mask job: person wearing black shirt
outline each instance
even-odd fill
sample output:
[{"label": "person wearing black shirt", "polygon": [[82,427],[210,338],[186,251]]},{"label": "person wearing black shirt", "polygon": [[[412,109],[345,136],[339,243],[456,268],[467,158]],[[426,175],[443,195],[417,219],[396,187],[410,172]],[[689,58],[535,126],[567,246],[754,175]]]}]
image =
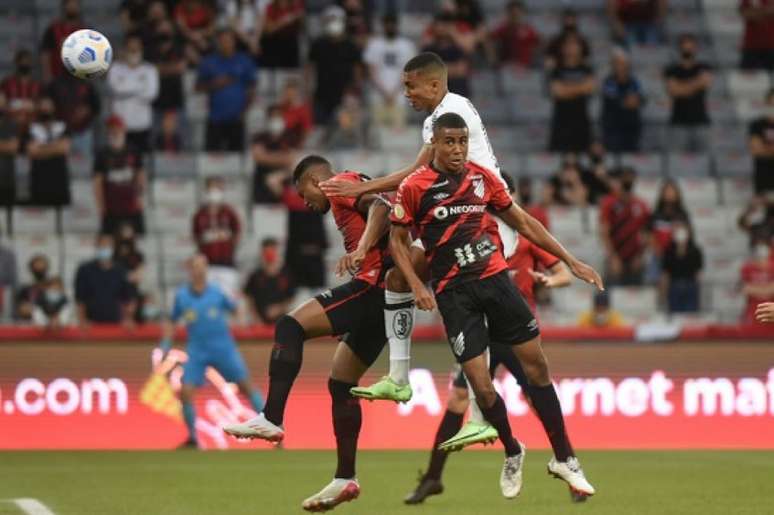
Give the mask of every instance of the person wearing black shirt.
[{"label": "person wearing black shirt", "polygon": [[267,120],[265,130],[254,137],[252,147],[252,155],[255,165],[253,180],[253,201],[258,204],[271,204],[278,203],[283,190],[283,182],[287,177],[295,159],[291,144],[293,137],[292,131],[288,130],[280,107],[275,105],[269,107],[267,111]]},{"label": "person wearing black shirt", "polygon": [[679,47],[680,57],[678,61],[665,68],[664,75],[666,90],[672,101],[672,109],[670,121],[669,142],[670,148],[674,151],[701,152],[707,149],[707,127],[710,123],[706,102],[706,95],[712,83],[711,69],[709,65],[696,59],[697,43],[695,36],[691,35],[682,35],[679,41]]},{"label": "person wearing black shirt", "polygon": [[49,97],[44,97],[39,100],[37,119],[31,126],[29,132],[29,141],[27,145],[27,154],[30,160],[29,185],[29,203],[34,206],[51,207],[58,207],[69,205],[71,201],[69,173],[67,157],[70,150],[70,142],[65,122],[55,119],[55,106],[53,100]]},{"label": "person wearing black shirt", "polygon": [[639,150],[642,127],[642,123],[640,111],[644,100],[643,90],[637,78],[631,75],[631,69],[628,55],[622,50],[618,49],[613,52],[612,63],[612,73],[606,78],[601,87],[602,101],[602,111],[601,120],[603,141],[608,151],[615,153],[624,152],[635,152]]},{"label": "person wearing black shirt", "polygon": [[749,148],[754,160],[754,190],[756,194],[764,194],[774,190],[774,88],[767,93],[765,115],[753,121],[749,128]]},{"label": "person wearing black shirt", "polygon": [[80,326],[86,326],[90,323],[121,323],[130,324],[134,310],[131,285],[128,280],[126,270],[115,263],[113,258],[114,252],[112,235],[102,234],[97,237],[95,259],[85,262],[78,267],[75,278],[75,297],[77,304],[77,319]]},{"label": "person wearing black shirt", "polygon": [[251,273],[244,287],[244,293],[248,299],[253,317],[259,323],[270,324],[274,323],[288,311],[291,302],[295,294],[295,286],[289,272],[283,265],[280,259],[277,239],[267,238],[261,242],[261,266]]},{"label": "person wearing black shirt", "polygon": [[424,52],[432,52],[441,57],[447,67],[448,73],[448,91],[467,97],[471,96],[469,79],[470,73],[470,66],[469,59],[463,48],[453,39],[453,31],[455,31],[455,17],[450,14],[439,14],[435,19],[432,32],[432,42],[421,50]]},{"label": "person wearing black shirt", "polygon": [[672,236],[672,240],[664,254],[662,264],[662,278],[661,282],[662,292],[666,297],[669,313],[676,313],[695,312],[699,310],[699,274],[703,266],[703,253],[694,241],[689,225],[685,223],[676,224]]},{"label": "person wearing black shirt", "polygon": [[345,91],[359,81],[361,61],[361,52],[357,45],[345,31],[345,13],[340,7],[332,6],[325,10],[324,17],[325,34],[312,42],[310,49],[308,74],[315,73],[314,107],[315,122],[322,125],[327,125],[332,119],[343,98]]},{"label": "person wearing black shirt", "polygon": [[148,61],[157,66],[159,77],[159,93],[153,103],[154,115],[157,121],[162,120],[162,130],[157,135],[154,141],[154,148],[160,151],[170,152],[179,151],[181,145],[180,136],[179,118],[184,105],[183,75],[186,69],[187,61],[183,53],[183,41],[175,32],[174,26],[170,20],[166,19],[158,23],[150,39],[147,55]]},{"label": "person wearing black shirt", "polygon": [[0,208],[5,208],[7,211],[6,216],[10,217],[11,208],[15,202],[16,194],[15,157],[19,147],[19,140],[17,136],[17,129],[16,125],[6,111],[6,97],[0,92]]},{"label": "person wearing black shirt", "polygon": [[592,140],[592,128],[588,108],[589,99],[596,89],[596,82],[591,68],[583,62],[582,47],[580,41],[577,37],[566,37],[562,51],[562,58],[558,66],[552,73],[550,79],[550,89],[554,102],[551,124],[549,151],[556,152],[584,152],[588,150]]},{"label": "person wearing black shirt", "polygon": [[37,298],[34,305],[33,320],[37,326],[44,326],[50,329],[56,329],[68,323],[70,315],[69,300],[65,293],[63,283],[60,277],[54,277],[47,281],[45,285],[45,290]]},{"label": "person wearing black shirt", "polygon": [[50,267],[48,257],[42,254],[36,254],[28,262],[28,269],[33,279],[32,283],[24,285],[16,292],[14,307],[14,319],[19,320],[28,321],[32,319],[33,311],[38,298],[44,291],[49,278],[48,275]]},{"label": "person wearing black shirt", "polygon": [[549,41],[546,47],[546,52],[544,65],[547,70],[552,70],[556,68],[561,60],[562,56],[562,49],[567,38],[575,38],[580,42],[583,61],[586,64],[591,54],[591,48],[588,41],[580,32],[578,25],[577,12],[571,8],[567,8],[562,12],[561,19],[561,27],[560,32]]}]

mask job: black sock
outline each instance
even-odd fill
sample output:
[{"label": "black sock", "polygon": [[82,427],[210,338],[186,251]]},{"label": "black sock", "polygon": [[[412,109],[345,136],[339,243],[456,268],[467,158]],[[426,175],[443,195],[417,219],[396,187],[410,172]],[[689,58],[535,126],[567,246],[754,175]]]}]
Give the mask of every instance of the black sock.
[{"label": "black sock", "polygon": [[504,402],[498,393],[496,399],[493,405],[487,408],[479,404],[485,419],[497,430],[499,438],[503,444],[507,456],[513,456],[521,453],[521,448],[514,438],[511,429],[509,422],[506,408]]},{"label": "black sock", "polygon": [[439,445],[453,436],[459,431],[462,425],[464,414],[458,414],[447,410],[444,415],[436,433],[428,469],[424,478],[431,479],[440,480],[449,452],[438,450]]},{"label": "black sock", "polygon": [[301,367],[303,355],[303,345],[305,337],[304,330],[296,320],[286,314],[278,320],[275,330],[275,344],[272,350],[269,368],[270,383],[266,402],[263,412],[267,420],[277,425],[282,425],[286,405],[290,391]]},{"label": "black sock", "polygon": [[557,460],[561,462],[566,461],[569,457],[574,456],[574,452],[568,438],[560,405],[554,386],[550,384],[545,386],[538,386],[530,385],[529,392],[532,404],[543,426],[552,446],[554,454]]},{"label": "black sock", "polygon": [[332,400],[332,415],[337,447],[337,456],[338,460],[335,478],[351,479],[355,477],[355,466],[358,438],[362,423],[362,413],[359,400],[351,395],[349,390],[357,385],[338,381],[331,378],[328,383],[328,387]]}]

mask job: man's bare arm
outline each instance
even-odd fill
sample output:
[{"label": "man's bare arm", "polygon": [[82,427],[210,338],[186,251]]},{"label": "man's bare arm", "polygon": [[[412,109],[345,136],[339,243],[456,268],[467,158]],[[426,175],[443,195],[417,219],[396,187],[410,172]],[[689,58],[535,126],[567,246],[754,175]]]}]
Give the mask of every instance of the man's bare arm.
[{"label": "man's bare arm", "polygon": [[436,306],[435,300],[432,294],[427,288],[414,270],[410,256],[410,251],[411,237],[408,227],[393,224],[390,233],[390,252],[395,263],[401,271],[414,294],[416,306],[421,310],[432,311]]},{"label": "man's bare arm", "polygon": [[390,223],[389,218],[390,206],[375,195],[368,195],[361,198],[358,204],[358,210],[367,213],[367,219],[366,226],[356,249],[352,252],[347,254],[340,259],[336,267],[336,275],[341,276],[346,272],[353,274],[359,269],[368,251],[377,244],[388,231]]}]

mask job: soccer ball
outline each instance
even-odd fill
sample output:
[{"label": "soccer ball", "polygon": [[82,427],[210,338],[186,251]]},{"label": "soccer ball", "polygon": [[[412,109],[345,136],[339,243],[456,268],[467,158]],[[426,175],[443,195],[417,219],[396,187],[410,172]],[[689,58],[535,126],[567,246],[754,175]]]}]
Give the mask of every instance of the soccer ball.
[{"label": "soccer ball", "polygon": [[82,79],[90,79],[102,76],[108,71],[112,61],[112,49],[109,40],[102,34],[96,31],[88,29],[83,29],[71,33],[62,44],[61,57],[64,67],[73,75]]}]

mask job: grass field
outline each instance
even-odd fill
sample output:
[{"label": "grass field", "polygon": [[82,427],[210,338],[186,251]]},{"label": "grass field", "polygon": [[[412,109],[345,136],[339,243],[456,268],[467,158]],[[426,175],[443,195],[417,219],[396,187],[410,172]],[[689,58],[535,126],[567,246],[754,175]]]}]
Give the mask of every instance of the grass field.
[{"label": "grass field", "polygon": [[[501,455],[497,451],[465,452],[451,458],[445,479],[446,492],[420,506],[404,506],[401,499],[414,485],[417,469],[426,465],[426,453],[373,451],[361,453],[358,474],[362,489],[361,499],[335,509],[335,513],[377,515],[426,514],[583,514],[761,514],[774,512],[774,494],[770,485],[774,474],[774,452],[582,452],[584,468],[599,494],[581,506],[571,504],[564,484],[545,475],[548,452],[530,452],[527,457],[524,488],[519,499],[509,502],[500,496],[498,484]],[[0,499],[35,498],[57,515],[117,514],[170,515],[214,514],[279,515],[301,513],[300,502],[325,484],[331,476],[335,458],[332,452],[296,451],[261,452],[0,452]],[[24,513],[9,502],[0,502],[0,515]]]}]

